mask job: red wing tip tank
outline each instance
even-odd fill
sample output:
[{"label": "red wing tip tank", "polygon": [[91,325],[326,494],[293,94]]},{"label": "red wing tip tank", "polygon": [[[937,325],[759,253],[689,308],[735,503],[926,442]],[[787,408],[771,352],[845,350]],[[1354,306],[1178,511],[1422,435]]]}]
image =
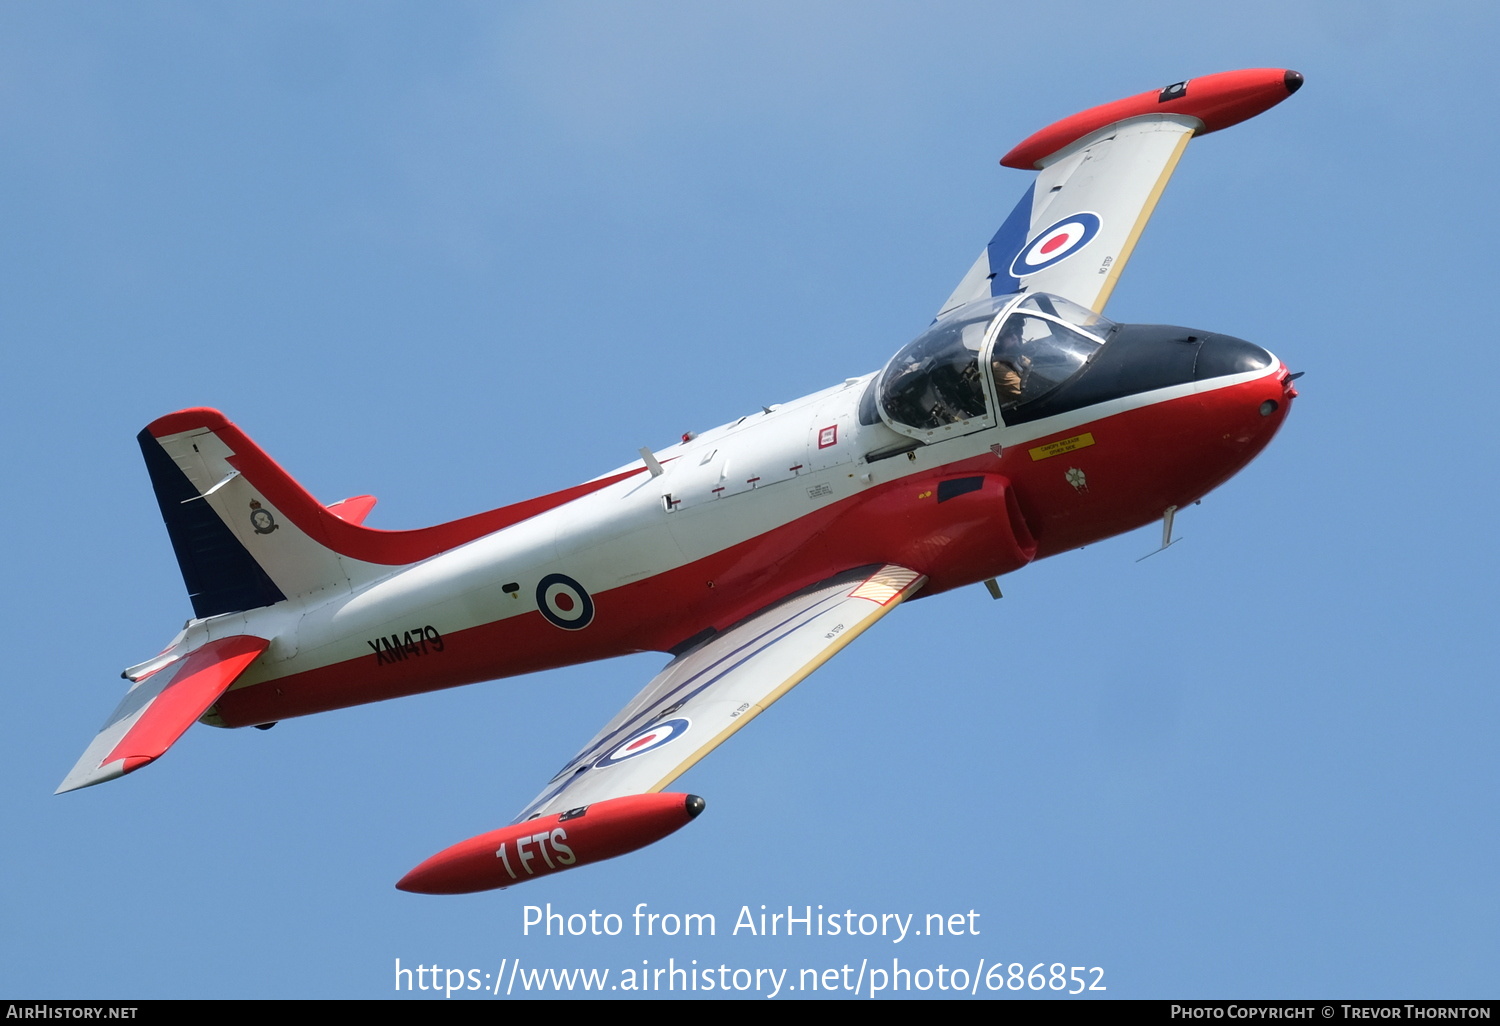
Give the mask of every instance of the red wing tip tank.
[{"label": "red wing tip tank", "polygon": [[1003,166],[1025,170],[1043,168],[1046,159],[1068,144],[1099,129],[1131,118],[1168,114],[1196,120],[1195,134],[1199,136],[1238,124],[1275,106],[1300,89],[1305,80],[1300,73],[1287,69],[1266,68],[1229,71],[1186,80],[1089,109],[1060,120],[1036,132],[1007,153],[1000,162]]},{"label": "red wing tip tank", "polygon": [[632,852],[661,839],[689,823],[702,812],[706,804],[700,796],[678,793],[658,793],[623,797],[519,823],[469,838],[430,857],[406,874],[395,886],[407,892],[430,894],[461,894],[503,888]]}]

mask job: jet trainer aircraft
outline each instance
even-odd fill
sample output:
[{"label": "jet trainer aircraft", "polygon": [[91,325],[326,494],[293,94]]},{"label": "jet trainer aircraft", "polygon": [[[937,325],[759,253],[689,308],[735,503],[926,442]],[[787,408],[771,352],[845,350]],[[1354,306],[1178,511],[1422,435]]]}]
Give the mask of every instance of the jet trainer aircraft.
[{"label": "jet trainer aircraft", "polygon": [[703,799],[661,790],[904,600],[983,582],[998,596],[996,578],[1038,560],[1161,520],[1168,545],[1174,515],[1243,468],[1276,435],[1296,394],[1288,368],[1260,346],[1230,336],[1180,327],[1113,323],[1101,313],[1188,140],[1264,112],[1301,87],[1297,72],[1259,68],[1192,79],[1072,115],[1025,139],[1000,162],[1040,173],[926,329],[878,371],[683,440],[603,476],[565,490],[422,530],[392,531],[364,527],[374,496],[321,505],[219,411],[190,408],[155,420],[138,438],[195,614],[162,653],[123,672],[133,686],[58,789],[63,792],[110,780],[158,759],[196,719],[220,727],[267,726],[281,719],[646,650],[671,653],[669,664],[552,777],[510,825],[456,844],[413,869],[396,886],[432,894],[500,888],[627,852],[674,832],[703,810]]}]

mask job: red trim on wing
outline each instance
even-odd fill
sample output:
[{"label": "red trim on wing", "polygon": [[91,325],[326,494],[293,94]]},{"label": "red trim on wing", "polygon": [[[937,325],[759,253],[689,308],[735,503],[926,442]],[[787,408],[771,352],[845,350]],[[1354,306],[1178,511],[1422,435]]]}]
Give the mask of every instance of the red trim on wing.
[{"label": "red trim on wing", "polygon": [[1152,114],[1171,114],[1191,116],[1202,122],[1198,135],[1226,128],[1261,113],[1285,99],[1302,84],[1302,75],[1283,69],[1249,69],[1219,73],[1188,80],[1185,92],[1180,96],[1161,101],[1162,90],[1153,90],[1074,114],[1035,133],[1008,152],[999,162],[1007,167],[1029,170],[1040,167],[1040,161],[1091,132],[1127,118]]},{"label": "red trim on wing", "polygon": [[339,554],[370,563],[393,566],[414,563],[520,522],[646,471],[644,466],[489,511],[426,528],[397,531],[370,528],[345,520],[322,505],[221,412],[207,408],[192,408],[167,415],[149,424],[148,429],[155,438],[197,429],[211,430],[235,453],[226,461],[308,536]]},{"label": "red trim on wing", "polygon": [[242,635],[211,641],[184,658],[173,679],[139,719],[101,762],[100,766],[124,759],[123,772],[128,773],[158,758],[197,720],[270,643],[264,638]]}]

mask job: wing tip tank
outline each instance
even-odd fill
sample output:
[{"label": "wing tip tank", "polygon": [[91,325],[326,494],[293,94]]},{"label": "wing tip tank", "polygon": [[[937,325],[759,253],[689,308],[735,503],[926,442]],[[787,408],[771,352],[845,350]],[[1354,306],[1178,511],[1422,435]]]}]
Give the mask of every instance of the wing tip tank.
[{"label": "wing tip tank", "polygon": [[397,889],[413,893],[434,894],[462,894],[502,888],[632,852],[661,839],[695,819],[707,805],[700,796],[680,793],[648,793],[610,799],[569,811],[531,819],[461,841],[423,861],[395,884]]},{"label": "wing tip tank", "polygon": [[1194,118],[1201,123],[1195,134],[1204,134],[1226,128],[1264,112],[1300,89],[1306,79],[1300,73],[1288,69],[1264,68],[1224,72],[1190,79],[1079,112],[1043,128],[1013,148],[999,162],[1006,167],[1028,170],[1039,169],[1047,158],[1082,137],[1123,119],[1154,114],[1170,114]]}]

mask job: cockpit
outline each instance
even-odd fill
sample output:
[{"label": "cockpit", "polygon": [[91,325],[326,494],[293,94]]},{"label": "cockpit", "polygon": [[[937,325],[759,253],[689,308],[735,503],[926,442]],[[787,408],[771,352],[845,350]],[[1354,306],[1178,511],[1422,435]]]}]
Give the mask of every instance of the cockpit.
[{"label": "cockpit", "polygon": [[968,304],[934,325],[896,354],[877,378],[873,393],[883,419],[898,431],[926,441],[966,433],[996,424],[1006,411],[1032,403],[1048,395],[1079,372],[1104,345],[1117,326],[1096,313],[1060,297],[1037,293],[1004,295]]},{"label": "cockpit", "polygon": [[891,428],[925,444],[998,425],[1030,422],[1120,398],[1231,375],[1263,372],[1276,363],[1269,352],[1240,338],[1171,325],[1118,324],[1059,296],[1041,293],[1001,295],[967,304],[935,324],[900,351],[874,379],[860,406],[860,420],[868,425],[882,420]]}]

